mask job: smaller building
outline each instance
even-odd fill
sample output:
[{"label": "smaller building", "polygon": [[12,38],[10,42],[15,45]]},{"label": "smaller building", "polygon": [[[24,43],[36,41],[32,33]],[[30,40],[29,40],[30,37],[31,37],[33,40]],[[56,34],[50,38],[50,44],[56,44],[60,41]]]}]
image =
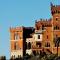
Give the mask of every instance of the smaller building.
[{"label": "smaller building", "polygon": [[32,46],[33,38],[27,38],[26,41],[27,45],[26,54],[27,54],[31,55],[32,53]]},{"label": "smaller building", "polygon": [[38,30],[34,30],[36,31],[32,34],[32,38],[28,38],[26,39],[27,45],[26,53],[28,53],[30,55],[32,52],[33,54],[36,53],[36,55],[38,51],[39,54],[42,49],[42,38],[43,34],[42,36],[42,31]]}]

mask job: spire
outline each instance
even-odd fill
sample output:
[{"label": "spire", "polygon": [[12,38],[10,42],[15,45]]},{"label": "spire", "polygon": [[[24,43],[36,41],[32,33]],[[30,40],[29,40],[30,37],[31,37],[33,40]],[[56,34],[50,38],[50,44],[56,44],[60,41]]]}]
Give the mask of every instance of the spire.
[{"label": "spire", "polygon": [[54,3],[50,2],[51,7],[54,5],[52,4]]},{"label": "spire", "polygon": [[37,20],[35,20],[35,23],[37,23]]}]

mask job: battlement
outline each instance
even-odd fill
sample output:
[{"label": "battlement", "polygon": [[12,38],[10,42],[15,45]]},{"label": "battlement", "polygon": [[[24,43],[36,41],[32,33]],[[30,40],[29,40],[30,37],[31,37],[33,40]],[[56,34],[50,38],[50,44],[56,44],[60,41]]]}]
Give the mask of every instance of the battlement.
[{"label": "battlement", "polygon": [[52,19],[51,18],[49,19],[44,19],[36,20],[35,24],[39,24],[37,25],[42,24],[51,24]]},{"label": "battlement", "polygon": [[50,19],[44,19],[36,20],[35,25],[35,26],[39,31],[40,27],[51,27],[52,25],[51,21],[52,21],[51,17]]},{"label": "battlement", "polygon": [[51,2],[51,13],[52,15],[56,14],[60,14],[60,5],[53,5]]},{"label": "battlement", "polygon": [[42,22],[50,22],[51,21],[51,17],[50,19],[41,19],[35,20],[35,23]]},{"label": "battlement", "polygon": [[10,27],[10,32],[19,31],[23,31],[23,26],[19,27]]},{"label": "battlement", "polygon": [[19,27],[10,27],[10,32],[14,32],[17,31],[15,32],[26,30],[30,30],[34,31],[34,28],[32,27],[26,27],[23,26]]}]

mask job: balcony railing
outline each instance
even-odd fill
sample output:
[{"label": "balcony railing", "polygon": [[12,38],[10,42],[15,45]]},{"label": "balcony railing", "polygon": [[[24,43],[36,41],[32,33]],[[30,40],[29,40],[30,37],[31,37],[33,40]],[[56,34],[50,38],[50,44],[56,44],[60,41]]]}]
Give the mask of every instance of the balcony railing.
[{"label": "balcony railing", "polygon": [[42,49],[42,47],[34,46],[32,46],[32,49]]}]

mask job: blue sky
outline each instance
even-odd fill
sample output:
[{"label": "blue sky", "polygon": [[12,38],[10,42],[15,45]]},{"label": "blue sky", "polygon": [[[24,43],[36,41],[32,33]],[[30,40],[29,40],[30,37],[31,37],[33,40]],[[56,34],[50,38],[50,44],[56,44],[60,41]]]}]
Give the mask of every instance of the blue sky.
[{"label": "blue sky", "polygon": [[3,55],[5,55],[8,59],[10,54],[9,52],[10,50],[9,51],[10,47],[10,39],[9,28],[11,27],[24,26],[34,26],[35,20],[38,19],[42,18],[47,19],[45,18],[49,19],[51,17],[50,8],[50,2],[52,2],[54,4],[60,4],[60,0],[0,0],[0,56]]}]

